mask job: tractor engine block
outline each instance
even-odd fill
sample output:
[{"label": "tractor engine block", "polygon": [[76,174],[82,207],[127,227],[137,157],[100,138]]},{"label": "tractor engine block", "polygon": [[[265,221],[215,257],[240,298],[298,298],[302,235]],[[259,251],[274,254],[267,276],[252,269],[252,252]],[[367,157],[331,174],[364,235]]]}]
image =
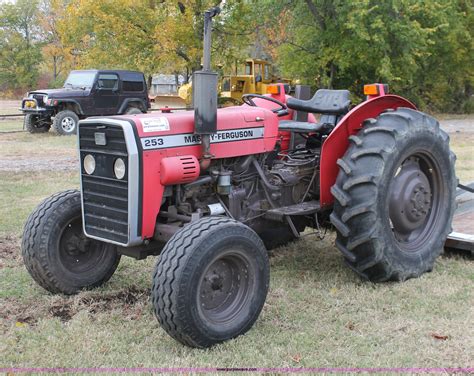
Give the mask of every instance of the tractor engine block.
[{"label": "tractor engine block", "polygon": [[277,155],[271,153],[254,156],[249,156],[214,160],[208,170],[209,175],[201,175],[194,183],[171,186],[165,191],[161,215],[172,220],[178,220],[191,221],[202,216],[208,215],[225,214],[248,225],[258,232],[263,231],[268,225],[268,221],[265,217],[265,213],[272,208],[288,206],[317,198],[319,194],[319,150],[301,149]]}]

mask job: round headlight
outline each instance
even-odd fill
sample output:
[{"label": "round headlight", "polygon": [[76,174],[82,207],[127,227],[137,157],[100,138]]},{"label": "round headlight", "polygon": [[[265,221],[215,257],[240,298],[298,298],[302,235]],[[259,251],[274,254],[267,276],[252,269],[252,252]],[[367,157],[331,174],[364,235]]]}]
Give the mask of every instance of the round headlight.
[{"label": "round headlight", "polygon": [[125,175],[126,171],[126,168],[125,163],[122,158],[117,158],[114,163],[114,173],[118,180],[119,179],[123,179]]},{"label": "round headlight", "polygon": [[87,174],[92,175],[95,170],[96,166],[96,162],[94,157],[91,155],[89,154],[84,157],[83,165],[85,170]]}]

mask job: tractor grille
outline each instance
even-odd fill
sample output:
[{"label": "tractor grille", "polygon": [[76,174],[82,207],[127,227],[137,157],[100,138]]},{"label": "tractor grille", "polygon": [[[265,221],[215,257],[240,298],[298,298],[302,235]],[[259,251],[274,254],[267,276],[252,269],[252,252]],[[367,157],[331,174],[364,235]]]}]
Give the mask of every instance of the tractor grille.
[{"label": "tractor grille", "polygon": [[[122,244],[127,244],[129,238],[128,209],[128,153],[123,129],[119,126],[114,125],[92,124],[80,124],[79,139],[81,166],[82,188],[84,224],[87,235]],[[126,166],[126,173],[124,178],[120,180],[114,176],[114,164],[117,158],[122,158]],[[95,171],[90,175],[85,172],[83,164],[84,157],[89,154],[95,157],[96,165]]]}]

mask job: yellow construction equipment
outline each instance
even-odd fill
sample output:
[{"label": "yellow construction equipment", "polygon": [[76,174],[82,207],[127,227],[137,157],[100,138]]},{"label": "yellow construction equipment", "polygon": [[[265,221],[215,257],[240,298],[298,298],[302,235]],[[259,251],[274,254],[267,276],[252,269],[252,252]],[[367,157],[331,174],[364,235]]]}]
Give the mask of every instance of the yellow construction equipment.
[{"label": "yellow construction equipment", "polygon": [[243,72],[239,72],[235,75],[227,75],[222,78],[220,88],[221,90],[220,97],[231,98],[240,101],[243,94],[266,94],[267,90],[267,85],[279,82],[291,84],[291,80],[276,77],[272,72],[272,64],[264,60],[254,59],[247,59],[244,64]]},{"label": "yellow construction equipment", "polygon": [[[225,75],[220,79],[219,88],[219,102],[224,103],[229,101],[234,102],[241,102],[242,95],[247,94],[266,94],[267,90],[267,85],[277,82],[291,84],[291,80],[279,78],[272,73],[272,65],[267,61],[259,59],[247,59],[242,67],[233,75]],[[192,82],[181,86],[178,91],[179,97],[183,99],[188,107],[192,102]]]}]

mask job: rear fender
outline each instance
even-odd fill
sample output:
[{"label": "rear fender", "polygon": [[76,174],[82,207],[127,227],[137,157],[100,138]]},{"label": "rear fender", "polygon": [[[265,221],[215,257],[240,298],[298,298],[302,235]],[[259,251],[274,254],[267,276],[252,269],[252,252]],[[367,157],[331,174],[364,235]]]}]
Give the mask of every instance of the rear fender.
[{"label": "rear fender", "polygon": [[327,207],[332,205],[334,199],[330,191],[330,189],[335,183],[339,170],[337,163],[338,159],[343,157],[349,145],[349,136],[356,134],[361,130],[363,121],[369,118],[375,118],[387,109],[396,109],[400,107],[404,107],[416,109],[415,105],[409,101],[399,96],[393,95],[383,95],[363,102],[354,108],[344,116],[331,133],[322,146],[320,161],[320,201],[321,207]]},{"label": "rear fender", "polygon": [[122,114],[126,111],[130,104],[131,105],[139,105],[140,107],[139,109],[143,111],[144,110],[145,112],[148,107],[143,98],[125,98],[123,102],[119,109],[118,114]]}]

